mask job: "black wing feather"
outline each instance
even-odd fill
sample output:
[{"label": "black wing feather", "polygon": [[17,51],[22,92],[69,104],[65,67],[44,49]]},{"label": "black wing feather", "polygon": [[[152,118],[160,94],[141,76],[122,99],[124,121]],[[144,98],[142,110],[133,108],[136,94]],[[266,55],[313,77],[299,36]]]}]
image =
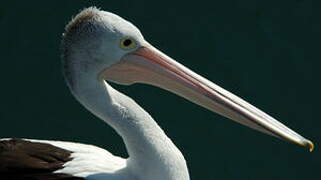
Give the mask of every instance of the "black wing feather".
[{"label": "black wing feather", "polygon": [[29,141],[21,139],[12,139],[0,141],[0,180],[84,180],[84,178],[77,177],[67,174],[62,174],[52,173],[55,171],[62,168],[65,163],[71,160],[70,156],[72,152],[64,149],[59,148],[49,144]]}]

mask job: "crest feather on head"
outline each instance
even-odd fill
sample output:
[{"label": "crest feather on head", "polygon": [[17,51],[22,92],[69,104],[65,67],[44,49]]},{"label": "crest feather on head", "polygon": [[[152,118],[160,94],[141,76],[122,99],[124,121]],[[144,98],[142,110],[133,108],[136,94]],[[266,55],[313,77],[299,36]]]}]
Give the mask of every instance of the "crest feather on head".
[{"label": "crest feather on head", "polygon": [[[65,77],[68,79],[72,76],[70,76],[71,71],[70,67],[73,62],[69,61],[68,60],[72,50],[71,47],[74,43],[76,43],[83,38],[82,33],[93,31],[88,29],[94,27],[89,25],[96,20],[99,16],[100,9],[93,7],[95,6],[83,9],[80,13],[73,17],[71,21],[66,25],[64,33],[62,35],[61,49],[62,55],[62,61],[64,72]],[[70,78],[70,83],[72,83],[72,81]]]}]

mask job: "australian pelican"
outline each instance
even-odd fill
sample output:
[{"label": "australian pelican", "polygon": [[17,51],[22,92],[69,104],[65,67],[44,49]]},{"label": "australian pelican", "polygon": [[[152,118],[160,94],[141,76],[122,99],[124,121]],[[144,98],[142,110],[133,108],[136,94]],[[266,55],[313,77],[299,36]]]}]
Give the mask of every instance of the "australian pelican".
[{"label": "australian pelican", "polygon": [[45,179],[60,180],[84,179],[103,180],[189,180],[189,173],[184,157],[180,151],[149,114],[130,98],[110,86],[107,81],[128,85],[135,83],[145,83],[165,89],[201,106],[251,128],[290,142],[313,149],[313,143],[306,139],[268,115],[236,96],[185,67],[155,48],[145,40],[137,27],[117,15],[91,7],[82,11],[66,26],[62,41],[62,50],[63,68],[66,81],[74,97],[91,112],[114,128],[123,140],[129,155],[127,159],[115,156],[103,149],[90,145],[69,142],[21,139],[0,139],[0,180],[22,179],[39,180]]}]

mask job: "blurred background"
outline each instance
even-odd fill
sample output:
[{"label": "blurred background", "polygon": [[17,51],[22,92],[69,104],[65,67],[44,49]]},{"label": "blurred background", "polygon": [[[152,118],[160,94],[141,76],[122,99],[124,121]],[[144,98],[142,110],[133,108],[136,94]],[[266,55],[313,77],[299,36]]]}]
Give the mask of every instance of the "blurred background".
[{"label": "blurred background", "polygon": [[219,85],[243,98],[266,112],[304,136],[314,141],[316,148],[311,154],[305,149],[276,139],[244,127],[218,115],[210,112],[166,91],[149,86],[137,84],[129,87],[114,85],[112,86],[130,96],[152,115],[183,153],[187,161],[192,179],[219,179],[232,180],[237,179],[256,180],[285,179],[298,180],[312,178],[319,179],[321,166],[320,127],[320,79],[321,5],[319,1],[305,0],[270,0],[178,1],[169,0],[155,1],[140,1],[118,0],[100,1],[96,0],[62,1],[11,1],[1,2],[0,11],[0,65],[1,69],[0,104],[0,137],[19,137],[39,139],[52,139],[90,143],[107,149],[114,154],[127,157],[126,151],[120,137],[107,125],[87,111],[73,98],[65,84],[61,71],[60,46],[61,36],[68,21],[82,9],[94,5],[104,10],[113,12],[132,22],[138,27],[149,42],[173,58]]}]

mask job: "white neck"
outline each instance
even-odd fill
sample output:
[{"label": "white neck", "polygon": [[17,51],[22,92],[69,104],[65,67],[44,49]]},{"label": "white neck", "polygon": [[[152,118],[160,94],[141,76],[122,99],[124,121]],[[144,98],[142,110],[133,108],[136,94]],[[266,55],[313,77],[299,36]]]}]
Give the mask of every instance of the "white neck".
[{"label": "white neck", "polygon": [[130,98],[114,89],[107,83],[101,79],[100,83],[96,78],[90,78],[90,76],[82,76],[85,77],[80,79],[78,75],[76,86],[70,88],[75,96],[87,109],[113,127],[122,138],[126,146],[129,156],[127,160],[127,167],[130,173],[144,176],[137,179],[170,180],[188,180],[189,178],[187,167],[183,156],[173,143],[148,113]]}]

